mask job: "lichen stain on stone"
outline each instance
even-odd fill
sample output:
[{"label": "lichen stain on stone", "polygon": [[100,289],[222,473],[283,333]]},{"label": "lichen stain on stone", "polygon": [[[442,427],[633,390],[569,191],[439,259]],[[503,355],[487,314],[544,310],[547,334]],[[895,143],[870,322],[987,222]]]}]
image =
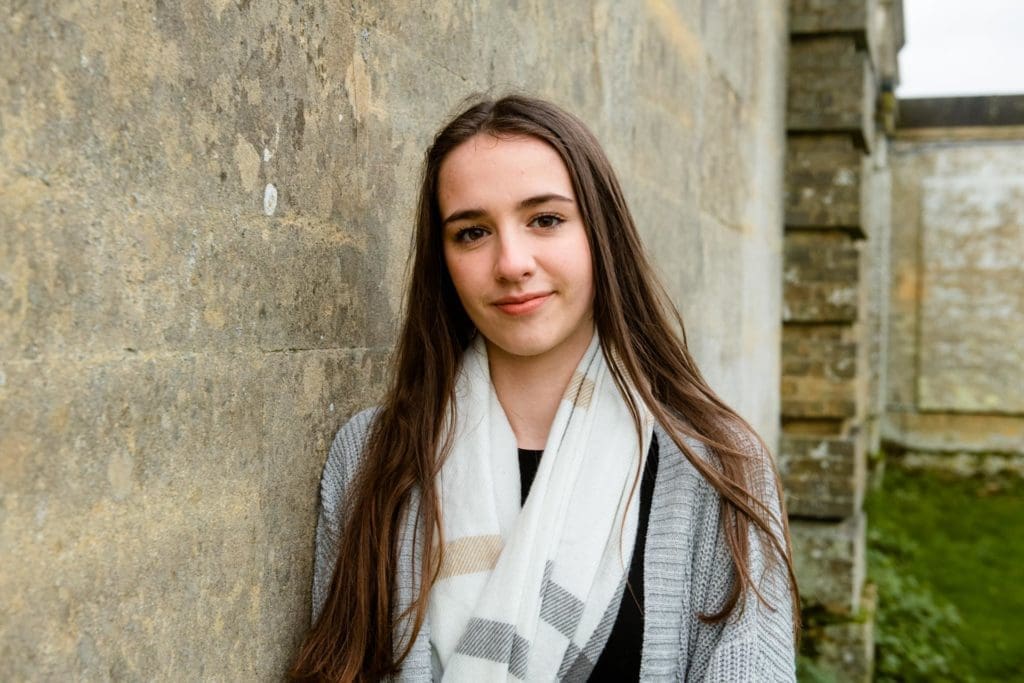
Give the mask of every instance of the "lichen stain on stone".
[{"label": "lichen stain on stone", "polygon": [[210,6],[218,22],[221,21],[223,12],[226,7],[232,4],[232,0],[207,0],[208,5]]},{"label": "lichen stain on stone", "polygon": [[674,8],[665,0],[648,0],[645,4],[647,13],[655,20],[654,24],[662,35],[675,49],[676,53],[681,57],[688,67],[695,68],[700,67],[700,60],[703,49],[701,41],[684,19],[680,15],[678,10]]},{"label": "lichen stain on stone", "polygon": [[296,150],[301,150],[303,146],[303,137],[305,129],[305,120],[304,103],[301,99],[296,102],[295,109],[293,143]]},{"label": "lichen stain on stone", "polygon": [[262,86],[259,80],[251,77],[243,77],[239,82],[239,86],[245,94],[248,104],[253,105],[258,105],[262,103],[263,97],[263,93]]},{"label": "lichen stain on stone", "polygon": [[68,93],[66,85],[67,81],[64,75],[54,66],[51,69],[54,75],[53,86],[53,95],[62,119],[71,119],[76,113],[76,107],[73,99]]},{"label": "lichen stain on stone", "polygon": [[181,50],[175,41],[161,41],[155,46],[146,59],[146,74],[150,83],[159,78],[165,81],[176,81],[182,73],[182,67]]},{"label": "lichen stain on stone", "polygon": [[107,465],[107,476],[111,489],[111,495],[116,500],[123,500],[131,493],[133,481],[134,465],[134,460],[130,454],[124,451],[117,451],[110,455]]},{"label": "lichen stain on stone", "polygon": [[127,7],[115,12],[98,12],[88,3],[74,3],[62,9],[65,20],[77,25],[83,38],[82,57],[104,75],[110,100],[118,107],[127,107],[134,101],[150,97],[152,83],[158,78],[166,82],[178,82],[182,69],[181,49],[172,41],[161,40],[159,32],[153,30],[154,24],[150,11],[141,7]]},{"label": "lichen stain on stone", "polygon": [[255,191],[260,169],[260,157],[255,147],[246,140],[242,135],[238,133],[234,150],[234,159],[241,178],[243,189],[250,193]]},{"label": "lichen stain on stone", "polygon": [[904,267],[899,270],[895,275],[896,284],[895,289],[896,296],[899,301],[907,303],[912,303],[916,301],[918,297],[918,277],[915,269]]},{"label": "lichen stain on stone", "polygon": [[[344,85],[350,106],[357,123],[361,123],[366,115],[371,115],[380,120],[385,120],[386,112],[382,104],[374,100],[371,80],[366,63],[358,50],[353,53],[352,61],[346,71]],[[375,64],[374,70],[379,71]]]},{"label": "lichen stain on stone", "polygon": [[[234,93],[235,82],[227,74],[223,74],[216,79],[211,88],[211,92],[213,103],[220,113],[226,118],[233,116],[235,108]],[[248,81],[242,80],[243,86]]]},{"label": "lichen stain on stone", "polygon": [[858,289],[852,287],[848,289],[837,288],[831,291],[826,299],[829,303],[836,306],[843,305],[851,305],[857,302]]},{"label": "lichen stain on stone", "polygon": [[3,112],[3,135],[0,139],[0,157],[5,162],[0,165],[0,179],[4,179],[3,195],[9,209],[11,201],[17,201],[19,206],[26,206],[26,199],[22,197],[19,188],[10,188],[10,182],[38,185],[37,192],[47,188],[36,178],[28,178],[24,175],[15,175],[14,170],[30,158],[30,141],[40,138],[40,131],[46,127],[47,123],[45,119],[37,116],[25,106],[18,113],[6,107]]},{"label": "lichen stain on stone", "polygon": [[836,171],[833,181],[835,185],[844,187],[853,186],[856,181],[856,173],[850,169],[843,168]]},{"label": "lichen stain on stone", "polygon": [[321,401],[324,391],[324,369],[320,363],[308,362],[303,366],[302,373],[302,388],[304,396],[308,405],[318,405]]},{"label": "lichen stain on stone", "polygon": [[211,327],[218,330],[223,329],[225,322],[224,310],[216,306],[208,306],[204,308],[202,319]]},{"label": "lichen stain on stone", "polygon": [[70,409],[70,405],[65,401],[53,406],[49,413],[48,427],[52,433],[66,433],[69,425]]},{"label": "lichen stain on stone", "polygon": [[[0,277],[0,293],[4,298],[0,308],[4,315],[4,332],[0,333],[0,340],[16,339],[16,331],[22,328],[30,313],[30,307],[24,304],[29,300],[30,287],[32,283],[34,270],[29,252],[33,248],[24,241],[14,241],[13,244],[0,242],[0,249],[6,252],[4,259],[4,271]],[[14,182],[11,194],[1,194],[4,203],[8,203],[14,215],[28,215],[28,209],[34,206],[39,199],[37,195],[42,184],[34,180],[22,179]]]},{"label": "lichen stain on stone", "polygon": [[[3,447],[0,451],[0,469],[3,473],[4,484],[12,490],[19,490],[32,475],[31,461],[38,448],[37,440],[27,435],[20,435],[16,432],[5,434]],[[0,403],[0,407],[7,411],[8,407]]]}]

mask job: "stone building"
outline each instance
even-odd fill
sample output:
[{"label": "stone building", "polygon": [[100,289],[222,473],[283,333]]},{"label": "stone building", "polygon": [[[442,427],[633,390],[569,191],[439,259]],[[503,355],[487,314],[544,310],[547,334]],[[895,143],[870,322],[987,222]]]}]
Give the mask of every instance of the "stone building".
[{"label": "stone building", "polygon": [[[331,436],[347,417],[380,397],[396,330],[421,156],[435,128],[472,92],[523,89],[563,103],[593,126],[616,167],[652,258],[686,322],[690,347],[711,385],[778,448],[808,614],[825,614],[808,634],[819,661],[855,681],[871,675],[871,590],[864,590],[864,517],[861,511],[867,454],[933,416],[937,399],[950,416],[1001,389],[980,381],[953,397],[942,396],[951,379],[940,352],[911,349],[906,301],[889,297],[890,227],[896,292],[931,277],[958,278],[901,265],[908,233],[895,233],[904,169],[970,164],[909,152],[909,141],[890,142],[902,16],[900,0],[774,0],[752,3],[688,0],[525,2],[487,7],[473,2],[273,2],[254,0],[143,4],[82,0],[13,4],[0,20],[0,593],[0,678],[278,680],[307,624],[317,481]],[[1018,357],[987,345],[986,367],[1008,369]],[[931,366],[896,366],[886,356],[933,353]],[[1006,304],[995,299],[990,310],[963,309],[964,324],[980,324]],[[993,228],[987,252],[997,257],[1013,235]],[[935,249],[955,241],[955,227],[938,219]],[[1019,439],[1017,417],[986,415]],[[912,398],[894,388],[918,382]]]},{"label": "stone building", "polygon": [[890,311],[888,402],[883,435],[891,451],[902,454],[902,461],[911,466],[941,467],[990,473],[1008,469],[1024,474],[1024,115],[1024,95],[916,100],[901,103],[899,129],[892,145],[893,191],[892,281]]}]

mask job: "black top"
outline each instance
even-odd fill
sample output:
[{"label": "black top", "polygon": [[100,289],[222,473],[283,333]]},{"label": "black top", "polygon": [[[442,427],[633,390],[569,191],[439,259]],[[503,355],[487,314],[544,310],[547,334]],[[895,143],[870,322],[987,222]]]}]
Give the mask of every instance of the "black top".
[{"label": "black top", "polygon": [[[622,681],[639,679],[643,634],[643,571],[645,542],[658,463],[658,441],[653,437],[646,462],[640,489],[640,507],[636,541],[630,567],[627,587],[624,591],[617,618],[604,648],[588,680],[593,681]],[[521,479],[521,501],[524,503],[537,471],[543,451],[519,449],[519,459]]]}]

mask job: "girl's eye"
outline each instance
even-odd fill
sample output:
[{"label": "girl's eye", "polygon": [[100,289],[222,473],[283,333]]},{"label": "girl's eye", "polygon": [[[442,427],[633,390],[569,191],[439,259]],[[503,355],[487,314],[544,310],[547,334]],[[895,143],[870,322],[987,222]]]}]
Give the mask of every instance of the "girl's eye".
[{"label": "girl's eye", "polygon": [[473,226],[461,229],[456,234],[454,239],[458,242],[472,242],[477,240],[484,236],[486,232],[483,228]]},{"label": "girl's eye", "polygon": [[544,229],[548,229],[553,228],[564,222],[564,219],[559,216],[552,214],[543,214],[536,217],[531,221],[530,225]]}]

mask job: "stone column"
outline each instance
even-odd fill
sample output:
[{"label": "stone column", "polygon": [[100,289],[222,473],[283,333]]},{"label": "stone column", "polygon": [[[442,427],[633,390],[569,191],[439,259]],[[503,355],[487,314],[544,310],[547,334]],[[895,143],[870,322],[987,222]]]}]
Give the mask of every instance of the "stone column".
[{"label": "stone column", "polygon": [[791,36],[788,90],[782,346],[780,469],[784,480],[806,625],[806,651],[841,680],[870,681],[873,667],[873,591],[865,586],[865,516],[862,510],[868,452],[877,448],[876,416],[880,413],[878,359],[881,289],[869,285],[886,268],[874,241],[887,239],[888,232],[869,191],[884,175],[886,136],[884,110],[896,78],[895,54],[902,42],[902,8],[899,0],[794,0],[791,4]]}]

